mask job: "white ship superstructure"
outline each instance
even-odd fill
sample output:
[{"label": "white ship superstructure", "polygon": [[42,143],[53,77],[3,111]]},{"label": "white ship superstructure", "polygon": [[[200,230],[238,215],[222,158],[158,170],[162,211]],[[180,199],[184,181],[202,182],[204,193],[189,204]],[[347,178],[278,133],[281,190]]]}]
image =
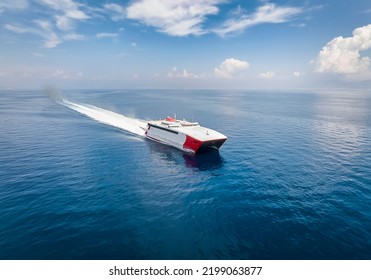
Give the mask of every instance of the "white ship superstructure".
[{"label": "white ship superstructure", "polygon": [[190,122],[183,120],[178,120],[175,118],[167,117],[165,120],[149,121],[145,133],[146,137],[152,140],[175,147],[187,152],[196,153],[203,150],[214,149],[219,149],[228,138],[224,135],[214,130],[200,126],[197,122]]}]

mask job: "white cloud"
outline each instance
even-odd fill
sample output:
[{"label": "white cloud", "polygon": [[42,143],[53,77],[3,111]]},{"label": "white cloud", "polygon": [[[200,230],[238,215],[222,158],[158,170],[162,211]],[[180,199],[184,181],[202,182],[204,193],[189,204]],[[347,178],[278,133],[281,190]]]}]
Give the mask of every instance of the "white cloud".
[{"label": "white cloud", "polygon": [[293,19],[297,15],[303,12],[303,9],[298,7],[283,6],[283,7],[278,6],[272,3],[267,3],[258,8],[253,14],[242,14],[238,19],[234,18],[230,19],[224,23],[222,27],[213,30],[217,35],[224,36],[231,33],[236,33],[244,31],[246,29],[255,25],[266,23],[281,23],[286,22]]},{"label": "white cloud", "polygon": [[71,80],[75,80],[82,79],[84,76],[85,75],[81,72],[75,72],[69,73],[64,70],[60,69],[58,69],[54,71],[50,76],[55,79],[59,79],[66,80],[66,79]]},{"label": "white cloud", "polygon": [[55,15],[56,25],[59,29],[64,31],[68,30],[72,30],[74,28],[73,23],[76,20],[85,20],[91,17],[79,8],[83,6],[80,4],[78,4],[71,0],[40,0],[43,4],[57,11],[62,12],[62,15]]},{"label": "white cloud", "polygon": [[249,63],[247,62],[232,58],[228,59],[224,60],[219,67],[214,69],[214,73],[217,77],[224,78],[228,79],[233,77],[236,74],[249,68]]},{"label": "white cloud", "polygon": [[18,10],[24,10],[28,8],[29,4],[27,0],[1,0],[0,5],[0,13],[4,11],[5,10],[9,10],[13,11]]},{"label": "white cloud", "polygon": [[127,8],[127,18],[139,21],[149,26],[155,27],[159,31],[174,36],[200,35],[205,33],[202,27],[202,23],[206,20],[206,15],[215,15],[220,11],[216,5],[225,1],[226,0],[139,0],[131,3]]},{"label": "white cloud", "polygon": [[75,1],[69,0],[41,0],[42,3],[58,11],[62,11],[66,16],[71,18],[80,20],[89,18],[89,16],[84,13],[84,12],[80,10],[81,5],[74,2]]},{"label": "white cloud", "polygon": [[73,26],[73,22],[70,17],[65,16],[61,16],[57,15],[56,17],[55,15],[56,22],[56,26],[61,30],[70,30],[74,28]]},{"label": "white cloud", "polygon": [[259,76],[260,78],[269,79],[270,79],[276,76],[276,73],[272,71],[265,71],[267,72],[260,73]]},{"label": "white cloud", "polygon": [[4,28],[8,30],[18,34],[29,33],[33,33],[34,30],[29,28],[16,26],[11,24],[7,24],[3,26],[5,27]]},{"label": "white cloud", "polygon": [[66,16],[72,19],[81,20],[87,19],[90,18],[89,16],[85,14],[85,12],[78,10],[71,10],[67,11],[64,12],[66,12]]},{"label": "white cloud", "polygon": [[291,26],[299,28],[303,28],[306,27],[306,23],[300,23],[298,24],[291,24]]},{"label": "white cloud", "polygon": [[44,37],[44,47],[47,48],[54,48],[58,46],[62,41],[53,30],[52,24],[49,22],[45,20],[34,20],[34,22],[42,29],[41,33],[40,31],[38,31],[35,33],[43,37]]},{"label": "white cloud", "polygon": [[177,71],[179,70],[175,67],[173,67],[173,69],[169,72],[168,72],[167,76],[170,78],[194,78],[196,79],[200,77],[197,74],[193,73],[186,69],[181,70],[183,71]]},{"label": "white cloud", "polygon": [[63,36],[64,41],[65,40],[84,40],[85,38],[85,36],[81,34],[73,33],[69,33]]},{"label": "white cloud", "polygon": [[52,31],[52,27],[51,25],[48,21],[36,20],[33,22],[40,28],[29,27],[10,25],[12,24],[7,24],[3,27],[8,30],[15,33],[20,34],[28,33],[37,35],[43,38],[44,38],[44,47],[47,48],[54,48],[59,45],[63,41]]},{"label": "white cloud", "polygon": [[44,41],[44,47],[47,48],[54,48],[58,46],[62,41],[56,34],[52,33],[48,35]]},{"label": "white cloud", "polygon": [[43,20],[34,20],[35,23],[40,26],[43,30],[47,31],[51,31],[52,29],[52,24],[51,26],[50,22]]},{"label": "white cloud", "polygon": [[354,36],[344,38],[341,36],[335,38],[326,44],[322,49],[314,62],[315,71],[321,73],[355,74],[369,74],[370,72],[371,59],[366,56],[361,57],[361,51],[365,51],[371,48],[371,24],[355,29],[352,34]]},{"label": "white cloud", "polygon": [[41,58],[45,56],[44,55],[40,53],[34,52],[33,51],[33,56]]},{"label": "white cloud", "polygon": [[[84,40],[84,36],[71,31],[75,28],[73,23],[77,20],[84,20],[90,18],[85,12],[80,9],[83,7],[88,7],[70,0],[38,0],[38,2],[56,11],[57,15],[49,17],[53,19],[53,21],[38,19],[34,20],[27,26],[23,26],[10,24],[6,24],[4,27],[8,30],[18,34],[30,33],[43,38],[43,47],[48,48],[55,48],[65,40]],[[25,6],[28,2],[17,0],[14,1],[19,7]],[[67,34],[59,33],[58,29],[64,32],[68,32]]]},{"label": "white cloud", "polygon": [[295,71],[297,72],[293,72],[293,76],[297,77],[301,77],[305,75],[305,73],[303,72]]},{"label": "white cloud", "polygon": [[63,70],[57,69],[59,70],[57,70],[51,74],[52,77],[57,78],[64,79],[68,79],[69,77],[65,71]]},{"label": "white cloud", "polygon": [[98,38],[113,38],[118,36],[120,34],[116,33],[97,33],[96,36]]},{"label": "white cloud", "polygon": [[124,19],[125,19],[126,15],[126,13],[125,9],[121,6],[117,4],[111,3],[109,4],[107,4],[103,5],[104,9],[111,15],[112,20],[117,21]]}]

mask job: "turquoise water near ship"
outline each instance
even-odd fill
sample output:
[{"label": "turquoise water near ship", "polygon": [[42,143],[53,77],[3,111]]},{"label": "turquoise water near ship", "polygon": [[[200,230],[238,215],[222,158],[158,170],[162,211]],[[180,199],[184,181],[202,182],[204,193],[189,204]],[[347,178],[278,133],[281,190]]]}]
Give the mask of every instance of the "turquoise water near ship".
[{"label": "turquoise water near ship", "polygon": [[[70,90],[59,93],[75,104],[80,104],[80,112],[55,102],[41,91],[3,91],[0,97],[0,259],[371,259],[371,92],[344,91],[311,92],[163,90]],[[219,152],[193,155],[145,139],[137,133],[135,126],[138,118],[146,120],[163,118],[174,113],[229,136]]]}]

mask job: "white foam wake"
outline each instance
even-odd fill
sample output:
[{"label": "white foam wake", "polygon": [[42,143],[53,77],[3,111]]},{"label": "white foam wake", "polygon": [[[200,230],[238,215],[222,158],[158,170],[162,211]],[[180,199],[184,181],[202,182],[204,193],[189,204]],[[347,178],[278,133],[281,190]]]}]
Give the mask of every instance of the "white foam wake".
[{"label": "white foam wake", "polygon": [[101,108],[91,105],[82,103],[78,103],[72,102],[63,98],[57,101],[57,102],[71,109],[89,117],[99,122],[122,129],[124,130],[140,136],[144,136],[145,129],[147,124],[145,121],[133,118],[130,118],[120,114]]}]

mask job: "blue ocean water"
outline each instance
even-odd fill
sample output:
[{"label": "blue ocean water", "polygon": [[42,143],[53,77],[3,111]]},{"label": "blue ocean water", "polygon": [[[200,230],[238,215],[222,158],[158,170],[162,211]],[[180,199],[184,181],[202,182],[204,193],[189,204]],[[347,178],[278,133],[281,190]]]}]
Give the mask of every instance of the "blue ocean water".
[{"label": "blue ocean water", "polygon": [[[333,91],[323,92],[140,90],[72,90],[60,92],[72,102],[94,105],[84,109],[90,117],[53,101],[42,91],[0,91],[0,259],[371,259],[371,92]],[[132,125],[100,108],[138,119],[158,119],[174,113],[180,118],[197,121],[228,136],[220,151],[195,156],[145,139],[121,128],[132,129]]]}]

